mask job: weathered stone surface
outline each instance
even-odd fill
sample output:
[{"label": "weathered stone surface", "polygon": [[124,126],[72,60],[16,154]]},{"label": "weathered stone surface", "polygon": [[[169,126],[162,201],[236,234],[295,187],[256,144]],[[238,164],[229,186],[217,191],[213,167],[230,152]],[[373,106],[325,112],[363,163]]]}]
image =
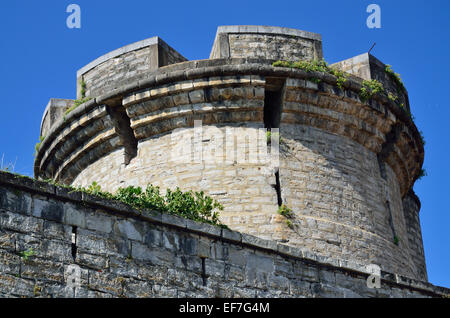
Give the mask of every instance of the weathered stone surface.
[{"label": "weathered stone surface", "polygon": [[[222,288],[197,289],[205,280],[197,275],[205,264],[215,273],[234,274],[241,279],[227,295],[279,296],[297,290],[307,296],[338,295],[342,298],[352,294],[349,288],[340,286],[332,267],[364,272],[367,264],[378,264],[386,271],[426,281],[426,271],[418,212],[421,204],[409,194],[422,166],[424,154],[420,133],[404,109],[409,103],[407,93],[387,72],[384,64],[368,54],[333,65],[351,73],[343,84],[332,74],[270,65],[275,60],[312,60],[322,58],[321,35],[292,29],[262,26],[219,26],[210,60],[187,61],[158,38],[139,42],[109,53],[86,66],[78,74],[78,92],[93,98],[59,119],[45,120],[45,136],[36,154],[35,175],[44,179],[53,178],[62,183],[86,187],[95,181],[107,192],[131,185],[144,187],[150,183],[164,191],[179,186],[184,190],[203,191],[224,205],[219,219],[233,230],[200,224],[171,215],[135,210],[123,204],[29,180],[3,175],[0,184],[14,184],[14,189],[0,187],[0,220],[5,228],[1,234],[0,246],[9,251],[29,245],[46,255],[62,254],[65,260],[74,259],[85,267],[107,268],[114,257],[114,272],[138,275],[133,260],[159,267],[171,262],[186,272],[170,273],[180,290],[172,289],[165,280],[141,287],[165,295],[224,294]],[[256,250],[306,262],[308,270],[304,270],[308,283],[287,283],[290,264],[261,272],[253,268],[252,257]],[[268,138],[262,128],[279,128],[282,136],[279,159],[261,160],[254,149],[268,151]],[[387,90],[401,95],[397,102],[380,93],[363,102],[361,92],[363,80],[380,80]],[[69,232],[77,232],[79,248],[63,252]],[[123,289],[136,296],[139,282],[125,279]],[[293,211],[287,218],[277,211],[282,203]],[[38,240],[41,236],[55,246],[54,254]],[[202,120],[202,135],[198,139],[193,123]],[[177,280],[182,276],[192,278],[195,292],[188,288],[189,282]],[[394,274],[385,279],[408,285],[408,280],[398,280]],[[71,103],[61,102],[60,113]],[[276,289],[272,294],[266,291],[272,284]],[[377,295],[366,290],[355,294]],[[181,151],[175,147],[181,143],[187,146]],[[100,291],[107,296],[118,292]],[[87,205],[79,210],[79,201]],[[79,292],[88,295],[88,288]],[[232,128],[235,136],[229,139]]]},{"label": "weathered stone surface", "polygon": [[316,59],[320,60],[323,54],[322,52],[321,35],[304,31],[286,28],[263,26],[220,26],[217,31],[215,41],[210,56],[211,59],[222,58],[260,58],[272,60],[281,60],[296,61],[302,59],[309,60]]},{"label": "weathered stone surface", "polygon": [[105,85],[105,83],[115,83],[119,81],[125,85],[129,83],[130,79],[145,79],[145,75],[148,71],[156,69],[163,66],[179,62],[186,61],[186,59],[158,37],[154,37],[131,44],[118,49],[98,58],[81,69],[77,73],[77,97],[81,98],[81,80],[86,84],[85,95],[95,97],[105,93],[109,89],[114,88],[116,84],[110,85]]},{"label": "weathered stone surface", "polygon": [[[350,270],[336,265],[325,265],[309,254],[306,259],[292,247],[267,243],[263,240],[224,229],[212,232],[208,225],[200,226],[175,226],[171,217],[154,223],[150,220],[145,221],[132,210],[102,210],[107,203],[99,199],[97,208],[92,199],[88,199],[90,207],[81,201],[64,202],[68,197],[51,193],[36,193],[36,187],[21,190],[24,196],[34,198],[34,216],[24,214],[12,204],[10,210],[2,208],[0,215],[0,284],[2,295],[12,297],[235,297],[379,297],[384,295],[398,297],[418,297],[439,296],[450,291],[429,284],[393,274],[383,272],[381,290],[367,289],[366,280],[368,274],[354,269]],[[68,266],[74,264],[80,267],[80,284],[75,288],[68,287]],[[10,181],[6,186],[0,173],[1,192],[14,192],[17,185]],[[63,210],[64,218],[55,217],[58,213],[46,213],[47,207]],[[71,240],[74,225],[76,229],[75,241]]]}]

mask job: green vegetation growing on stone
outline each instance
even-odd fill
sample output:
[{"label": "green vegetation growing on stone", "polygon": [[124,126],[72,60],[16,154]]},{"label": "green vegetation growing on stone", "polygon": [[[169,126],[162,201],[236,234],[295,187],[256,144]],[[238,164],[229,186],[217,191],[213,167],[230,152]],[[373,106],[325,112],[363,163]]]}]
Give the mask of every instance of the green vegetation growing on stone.
[{"label": "green vegetation growing on stone", "polygon": [[272,137],[273,136],[275,137],[273,138],[278,138],[279,143],[281,144],[283,140],[281,137],[281,134],[278,132],[276,132],[272,133],[271,131],[267,131],[266,134],[266,140],[268,145],[271,145]]},{"label": "green vegetation growing on stone", "polygon": [[33,290],[34,297],[36,297],[40,296],[42,290],[41,286],[40,288],[37,284],[35,284]]},{"label": "green vegetation growing on stone", "polygon": [[292,219],[294,218],[294,215],[291,209],[284,204],[282,204],[278,209],[278,214],[286,218],[285,222],[287,226],[291,229],[295,229],[293,228],[295,227],[291,220]]},{"label": "green vegetation growing on stone", "polygon": [[[107,192],[101,190],[101,187],[96,181],[87,187],[75,187],[68,185],[60,184],[51,179],[47,179],[42,181],[50,184],[68,189],[72,192],[81,192],[101,197],[106,199],[119,201],[128,205],[138,210],[148,209],[183,217],[197,221],[214,225],[224,228],[229,228],[220,222],[219,217],[223,207],[219,202],[206,195],[203,191],[199,192],[188,191],[183,193],[178,187],[173,191],[168,189],[165,195],[162,195],[159,188],[149,184],[145,190],[140,187],[130,186],[126,188],[119,188],[114,194]],[[16,178],[27,178],[31,180],[36,180],[30,177],[15,173]],[[30,248],[31,254],[22,254],[28,257],[35,253]]]},{"label": "green vegetation growing on stone", "polygon": [[35,253],[32,248],[29,248],[28,250],[20,252],[19,254],[21,258],[22,257],[25,261],[28,261],[29,258],[35,254]]},{"label": "green vegetation growing on stone", "polygon": [[394,236],[394,244],[398,246],[399,244],[399,238],[396,236]]},{"label": "green vegetation growing on stone", "polygon": [[395,82],[397,86],[397,90],[398,94],[401,94],[405,88],[400,76],[400,74],[394,72],[392,69],[391,65],[386,65],[385,71],[391,79]]},{"label": "green vegetation growing on stone", "polygon": [[65,115],[67,115],[75,109],[82,104],[87,102],[88,101],[92,99],[91,97],[84,98],[83,96],[83,98],[75,100],[74,103],[74,105],[70,107],[70,108],[65,111]]},{"label": "green vegetation growing on stone", "polygon": [[423,167],[420,171],[418,176],[416,180],[419,180],[426,176],[427,176],[427,172]]},{"label": "green vegetation growing on stone", "polygon": [[293,214],[292,209],[291,209],[284,204],[283,203],[280,207],[279,205],[278,212],[279,214],[287,218],[292,218],[293,216]]},{"label": "green vegetation growing on stone", "polygon": [[88,188],[75,188],[74,191],[79,191],[109,199],[119,201],[139,210],[148,209],[179,216],[209,224],[225,227],[219,220],[219,211],[223,210],[223,206],[215,200],[201,192],[192,192],[194,191],[182,192],[178,187],[173,191],[168,189],[165,195],[162,195],[159,188],[149,184],[145,190],[140,187],[130,186],[126,188],[120,188],[113,194],[101,191],[101,187],[94,181]]},{"label": "green vegetation growing on stone", "polygon": [[[326,61],[322,59],[323,60],[301,61],[294,62],[282,61],[277,61],[272,64],[272,66],[277,67],[287,67],[301,69],[309,73],[314,71],[319,72],[331,74],[337,78],[337,86],[341,89],[343,89],[343,84],[347,81],[346,73],[338,70],[334,68],[330,67]],[[320,83],[321,80],[317,78],[312,78],[311,80],[316,83]]]},{"label": "green vegetation growing on stone", "polygon": [[286,220],[285,222],[287,226],[291,229],[295,228],[294,227],[293,223],[289,220]]},{"label": "green vegetation growing on stone", "polygon": [[[397,95],[393,94],[390,92],[388,92],[388,98],[395,103],[397,102],[399,97]],[[403,103],[402,105],[399,106],[404,107]]]},{"label": "green vegetation growing on stone", "polygon": [[37,144],[36,142],[35,149],[35,155],[36,155],[43,141],[46,137],[45,134],[44,136],[40,136],[39,138],[39,142]]},{"label": "green vegetation growing on stone", "polygon": [[369,81],[365,80],[363,81],[363,85],[360,91],[360,95],[361,101],[366,102],[378,93],[385,93],[385,91],[383,85],[378,81],[374,79],[373,79]]},{"label": "green vegetation growing on stone", "polygon": [[426,143],[423,131],[419,130],[420,137],[423,145],[424,147]]},{"label": "green vegetation growing on stone", "polygon": [[[365,103],[378,93],[386,96],[390,100],[399,106],[404,111],[408,114],[413,122],[414,118],[406,108],[404,104],[399,102],[399,95],[402,94],[405,88],[403,83],[399,74],[394,72],[390,65],[386,65],[385,71],[396,84],[397,88],[397,94],[387,91],[380,82],[374,79],[367,81],[365,80],[359,94],[362,102]],[[327,62],[323,60],[303,61],[294,62],[284,61],[276,61],[271,65],[275,67],[285,67],[301,69],[309,73],[314,71],[317,72],[327,73],[333,75],[337,78],[337,86],[341,89],[343,89],[343,85],[347,80],[346,73],[338,70],[329,66]],[[315,77],[308,79],[315,83],[320,83],[321,80]]]},{"label": "green vegetation growing on stone", "polygon": [[86,83],[83,78],[80,83],[81,89],[80,91],[82,99],[83,98],[85,98],[86,90]]}]

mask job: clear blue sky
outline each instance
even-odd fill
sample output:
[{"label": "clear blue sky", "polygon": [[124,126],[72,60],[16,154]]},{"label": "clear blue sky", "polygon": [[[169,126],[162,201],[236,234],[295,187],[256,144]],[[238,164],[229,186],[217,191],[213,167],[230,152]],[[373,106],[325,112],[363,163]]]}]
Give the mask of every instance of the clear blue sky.
[{"label": "clear blue sky", "polygon": [[[157,35],[189,59],[201,59],[208,58],[218,25],[248,24],[290,27],[322,34],[325,60],[332,63],[366,52],[376,42],[373,54],[400,73],[409,92],[412,109],[418,128],[423,131],[426,138],[425,167],[429,175],[416,183],[415,190],[422,202],[421,221],[429,279],[434,284],[450,287],[450,226],[449,189],[450,171],[449,166],[450,108],[448,98],[450,90],[450,0],[407,1],[393,0],[263,1],[160,1],[40,0],[41,1],[0,1],[0,90],[1,94],[0,133],[0,161],[3,154],[4,161],[15,163],[15,172],[32,176],[34,146],[38,139],[42,113],[50,98],[76,98],[76,70],[99,56],[127,44]],[[82,28],[78,30],[66,28],[66,7],[72,3],[80,5],[82,12]],[[366,7],[373,2],[381,6],[382,29],[368,29],[366,25]]]}]

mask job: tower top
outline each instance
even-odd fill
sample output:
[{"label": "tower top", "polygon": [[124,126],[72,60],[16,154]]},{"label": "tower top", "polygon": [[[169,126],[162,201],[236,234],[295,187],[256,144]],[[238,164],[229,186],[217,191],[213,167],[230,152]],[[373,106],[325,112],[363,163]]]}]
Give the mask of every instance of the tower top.
[{"label": "tower top", "polygon": [[322,42],[320,34],[290,28],[267,26],[234,25],[230,26],[220,26],[218,27],[210,58],[262,58],[272,60],[305,60],[322,59],[323,55],[322,50]]}]

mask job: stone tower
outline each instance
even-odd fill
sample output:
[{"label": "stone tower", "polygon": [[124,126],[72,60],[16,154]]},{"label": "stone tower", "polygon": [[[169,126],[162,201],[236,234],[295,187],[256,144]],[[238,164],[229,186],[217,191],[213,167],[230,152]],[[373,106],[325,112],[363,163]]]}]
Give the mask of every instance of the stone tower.
[{"label": "stone tower", "polygon": [[[165,189],[178,186],[183,190],[204,191],[224,205],[221,220],[232,229],[304,249],[320,256],[322,261],[339,260],[361,264],[377,264],[384,270],[427,281],[419,217],[420,201],[411,189],[422,168],[424,149],[420,134],[410,116],[407,91],[386,72],[386,66],[370,54],[364,54],[332,65],[347,73],[347,79],[341,87],[336,77],[328,73],[308,72],[298,68],[272,66],[275,61],[309,61],[323,59],[321,35],[293,29],[262,26],[221,26],[218,30],[209,59],[189,61],[157,37],[126,46],[100,57],[77,72],[77,97],[85,102],[76,108],[73,100],[51,99],[44,113],[41,126],[41,136],[45,137],[36,155],[34,171],[36,177],[76,186],[87,186],[96,180],[104,190],[113,191],[120,187],[152,184]],[[231,128],[237,137],[231,141],[232,152],[250,153],[253,145],[266,142],[266,136],[259,133],[263,129],[279,129],[281,137],[278,167],[269,170],[267,162],[231,159],[222,154],[224,160],[206,161],[201,158],[218,140],[225,139]],[[382,83],[386,91],[397,93],[394,99],[378,93],[367,100],[361,100],[360,93],[365,82],[374,79]],[[201,157],[189,141],[195,140],[195,122],[202,120],[202,134],[197,141],[202,150]],[[180,140],[190,145],[181,160],[174,160],[174,145],[180,145]],[[293,214],[288,223],[277,211],[282,204],[291,209]]]}]

